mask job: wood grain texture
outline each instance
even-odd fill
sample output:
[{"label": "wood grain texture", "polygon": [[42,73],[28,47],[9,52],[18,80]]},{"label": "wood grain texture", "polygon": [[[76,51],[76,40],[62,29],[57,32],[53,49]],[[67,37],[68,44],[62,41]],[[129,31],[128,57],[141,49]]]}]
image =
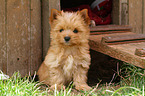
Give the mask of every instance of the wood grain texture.
[{"label": "wood grain texture", "polygon": [[36,72],[38,68],[42,61],[42,43],[41,24],[41,4],[40,0],[7,0],[3,1],[1,0],[0,3],[0,49],[0,70],[1,70],[5,73],[11,76],[14,74],[12,73],[19,71],[23,77],[28,74],[34,74],[35,70]]},{"label": "wood grain texture", "polygon": [[112,16],[112,22],[113,24],[124,25],[128,25],[128,0],[113,0]]},{"label": "wood grain texture", "polygon": [[121,12],[121,16],[120,23],[122,25],[128,25],[128,14],[129,16],[128,11],[128,0],[119,0],[121,1],[120,4],[121,9],[120,7]]},{"label": "wood grain texture", "polygon": [[111,14],[112,16],[112,23],[114,24],[118,24],[119,26],[120,22],[120,0],[113,0],[113,4],[112,9],[113,9]]},{"label": "wood grain texture", "polygon": [[143,33],[142,27],[143,23],[143,19],[142,21],[143,17],[143,8],[142,10],[143,6],[143,0],[129,0],[129,25],[133,27],[133,32],[138,33]]},{"label": "wood grain texture", "polygon": [[31,46],[30,44],[31,48],[31,64],[30,66],[31,70],[31,74],[35,74],[33,73],[38,70],[39,66],[42,62],[42,40],[41,25],[41,4],[40,0],[31,0]]},{"label": "wood grain texture", "polygon": [[120,37],[120,33],[119,35],[111,36],[106,36],[101,38],[105,40],[102,40],[107,43],[108,42],[118,42],[116,41],[120,42],[123,41],[121,42],[130,41],[134,41],[141,40],[145,40],[145,35],[143,34],[133,34],[121,35]]},{"label": "wood grain texture", "polygon": [[8,59],[7,74],[12,75],[15,71],[19,71],[22,75],[23,76],[29,72],[30,68],[30,63],[31,53],[30,49],[31,37],[30,32],[31,34],[30,25],[30,0],[7,0],[7,27],[8,35],[7,39],[8,45],[7,44],[8,55]]},{"label": "wood grain texture", "polygon": [[143,34],[145,34],[145,0],[143,0],[143,6],[144,4],[143,9]]},{"label": "wood grain texture", "polygon": [[7,36],[6,35],[7,33],[5,29],[6,25],[5,26],[6,16],[6,11],[5,13],[6,5],[5,7],[6,3],[4,0],[0,0],[0,70],[2,70],[5,74],[7,70],[7,59],[6,61],[7,57],[7,54],[6,49],[7,51],[6,42]]},{"label": "wood grain texture", "polygon": [[91,32],[96,31],[94,32],[99,31],[97,32],[106,31],[131,31],[132,28],[130,26],[126,25],[99,25],[101,26],[90,27],[90,30]]},{"label": "wood grain texture", "polygon": [[42,19],[43,33],[43,58],[44,58],[46,54],[50,44],[50,31],[49,18],[49,13],[50,15],[49,8],[49,0],[42,0]]},{"label": "wood grain texture", "polygon": [[101,26],[90,27],[90,34],[92,35],[103,34],[116,33],[123,33],[131,31],[132,28],[130,26],[126,25],[99,25]]}]

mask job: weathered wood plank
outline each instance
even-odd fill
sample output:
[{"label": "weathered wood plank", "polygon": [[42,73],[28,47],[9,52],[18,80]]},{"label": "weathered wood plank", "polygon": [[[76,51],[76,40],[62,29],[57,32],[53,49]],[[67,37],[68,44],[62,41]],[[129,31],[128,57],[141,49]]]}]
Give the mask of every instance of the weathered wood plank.
[{"label": "weathered wood plank", "polygon": [[34,74],[35,70],[36,72],[39,66],[42,62],[42,41],[41,26],[41,4],[40,0],[31,0],[31,67],[30,65],[31,70],[31,74]]},{"label": "weathered wood plank", "polygon": [[49,11],[50,13],[52,8],[55,9],[60,10],[60,0],[49,0]]},{"label": "weathered wood plank", "polygon": [[143,0],[143,34],[145,34],[145,0]]},{"label": "weathered wood plank", "polygon": [[117,31],[115,30],[120,31],[125,31],[123,30],[131,31],[131,27],[127,25],[99,25],[101,26],[90,27],[90,31],[100,31],[98,32],[105,31]]},{"label": "weathered wood plank", "polygon": [[138,33],[143,33],[142,27],[143,23],[142,17],[143,15],[143,9],[142,11],[143,5],[143,0],[129,0],[129,25],[133,27],[133,32]]},{"label": "weathered wood plank", "polygon": [[109,45],[112,44],[112,45],[117,44],[122,44],[126,43],[124,44],[128,43],[132,43],[141,42],[145,42],[145,34],[126,34],[128,35],[123,35],[119,36],[121,35],[109,36],[102,37],[102,38],[101,42]]},{"label": "weathered wood plank", "polygon": [[145,68],[145,57],[140,57],[136,55],[135,56],[135,52],[136,48],[145,48],[145,42],[137,43],[124,44],[118,45],[108,45],[101,43],[102,37],[107,36],[119,35],[120,34],[120,36],[126,34],[131,34],[129,33],[113,33],[115,34],[111,34],[97,35],[92,35],[90,36],[90,40],[89,45],[90,43],[90,48],[96,51],[103,53],[112,57],[126,62],[142,68]]},{"label": "weathered wood plank", "polygon": [[125,30],[121,31],[123,30],[119,31],[106,31],[102,32],[104,31],[101,32],[97,31],[99,32],[95,32],[95,31],[90,33],[90,35],[94,35],[105,34],[120,33],[125,33],[130,31]]},{"label": "weathered wood plank", "polygon": [[113,6],[112,10],[113,8],[112,13],[112,23],[115,24],[120,24],[120,0],[113,0]]},{"label": "weathered wood plank", "polygon": [[50,30],[49,19],[49,0],[42,0],[42,19],[43,33],[43,58],[44,58],[46,54],[50,44],[50,32],[49,34]]},{"label": "weathered wood plank", "polygon": [[123,25],[128,25],[128,0],[120,0],[120,2],[121,6],[120,4],[121,9],[120,7],[121,13],[121,18],[120,16],[121,20],[120,18],[120,24]]},{"label": "weathered wood plank", "polygon": [[42,0],[42,13],[43,11],[42,15],[42,19],[43,33],[43,58],[44,58],[48,50],[50,42],[50,31],[49,18],[51,11],[52,8],[59,10],[60,10],[60,0]]},{"label": "weathered wood plank", "polygon": [[116,33],[123,33],[131,31],[132,28],[130,26],[126,25],[104,25],[106,26],[102,25],[104,26],[101,25],[100,26],[90,27],[90,32],[91,30],[90,34],[93,35],[97,34],[95,35],[99,34],[103,34]]},{"label": "weathered wood plank", "polygon": [[30,45],[31,41],[30,41],[32,37],[31,38],[30,29],[30,0],[7,0],[7,30],[8,34],[7,39],[8,42],[7,46],[8,56],[8,60],[7,73],[12,76],[13,72],[18,71],[22,74],[22,76],[26,75],[29,72],[30,68],[30,62],[31,54],[30,49],[31,51]]},{"label": "weathered wood plank", "polygon": [[128,25],[128,0],[113,0],[112,16],[112,22],[113,24],[124,25]]},{"label": "weathered wood plank", "polygon": [[5,73],[6,73],[7,67],[7,62],[6,57],[7,59],[6,45],[6,37],[5,22],[6,18],[5,13],[6,15],[5,10],[5,6],[6,2],[4,0],[0,0],[0,70],[1,70]]}]

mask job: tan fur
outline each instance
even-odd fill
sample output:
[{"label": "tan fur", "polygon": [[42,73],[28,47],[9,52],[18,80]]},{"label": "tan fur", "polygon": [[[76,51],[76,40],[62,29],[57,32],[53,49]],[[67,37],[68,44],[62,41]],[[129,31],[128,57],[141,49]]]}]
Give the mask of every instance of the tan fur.
[{"label": "tan fur", "polygon": [[[89,90],[92,88],[87,85],[87,73],[89,68],[90,62],[89,48],[88,41],[89,35],[90,33],[89,28],[89,24],[90,20],[87,13],[87,11],[85,8],[84,10],[72,13],[68,12],[58,11],[54,9],[53,8],[51,14],[50,18],[51,32],[50,38],[51,36],[51,44],[47,54],[44,61],[40,67],[37,74],[39,75],[39,80],[44,83],[50,85],[53,89],[56,83],[57,84],[57,88],[60,89],[62,85],[66,85],[73,81],[76,89],[81,90]],[[69,36],[71,38],[69,42],[65,42],[64,38],[65,36]],[[76,29],[78,30],[78,33],[76,33],[72,32]],[[61,31],[60,33],[60,29],[63,29],[62,33]]]}]

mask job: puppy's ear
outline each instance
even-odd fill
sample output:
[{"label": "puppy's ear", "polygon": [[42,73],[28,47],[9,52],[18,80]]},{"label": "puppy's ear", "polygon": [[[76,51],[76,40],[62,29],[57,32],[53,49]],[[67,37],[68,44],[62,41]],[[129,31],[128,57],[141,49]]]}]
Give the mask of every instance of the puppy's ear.
[{"label": "puppy's ear", "polygon": [[82,18],[84,18],[85,23],[89,25],[90,23],[90,19],[88,15],[88,10],[86,9],[84,9],[79,12],[77,13],[81,14]]},{"label": "puppy's ear", "polygon": [[55,9],[51,9],[51,14],[49,19],[50,25],[56,18],[57,20],[57,15],[60,15],[61,11],[59,11]]}]

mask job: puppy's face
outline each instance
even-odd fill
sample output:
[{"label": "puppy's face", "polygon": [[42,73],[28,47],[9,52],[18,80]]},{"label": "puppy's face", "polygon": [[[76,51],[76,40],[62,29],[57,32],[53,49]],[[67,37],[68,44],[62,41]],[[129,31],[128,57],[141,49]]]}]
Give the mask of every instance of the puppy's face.
[{"label": "puppy's face", "polygon": [[51,29],[51,37],[52,41],[57,42],[57,44],[68,45],[72,46],[74,45],[78,45],[86,42],[87,44],[89,36],[90,31],[89,33],[89,28],[88,26],[90,21],[89,20],[88,13],[87,15],[87,10],[84,10],[73,13],[68,12],[58,11],[53,9],[51,15],[50,19]]}]

